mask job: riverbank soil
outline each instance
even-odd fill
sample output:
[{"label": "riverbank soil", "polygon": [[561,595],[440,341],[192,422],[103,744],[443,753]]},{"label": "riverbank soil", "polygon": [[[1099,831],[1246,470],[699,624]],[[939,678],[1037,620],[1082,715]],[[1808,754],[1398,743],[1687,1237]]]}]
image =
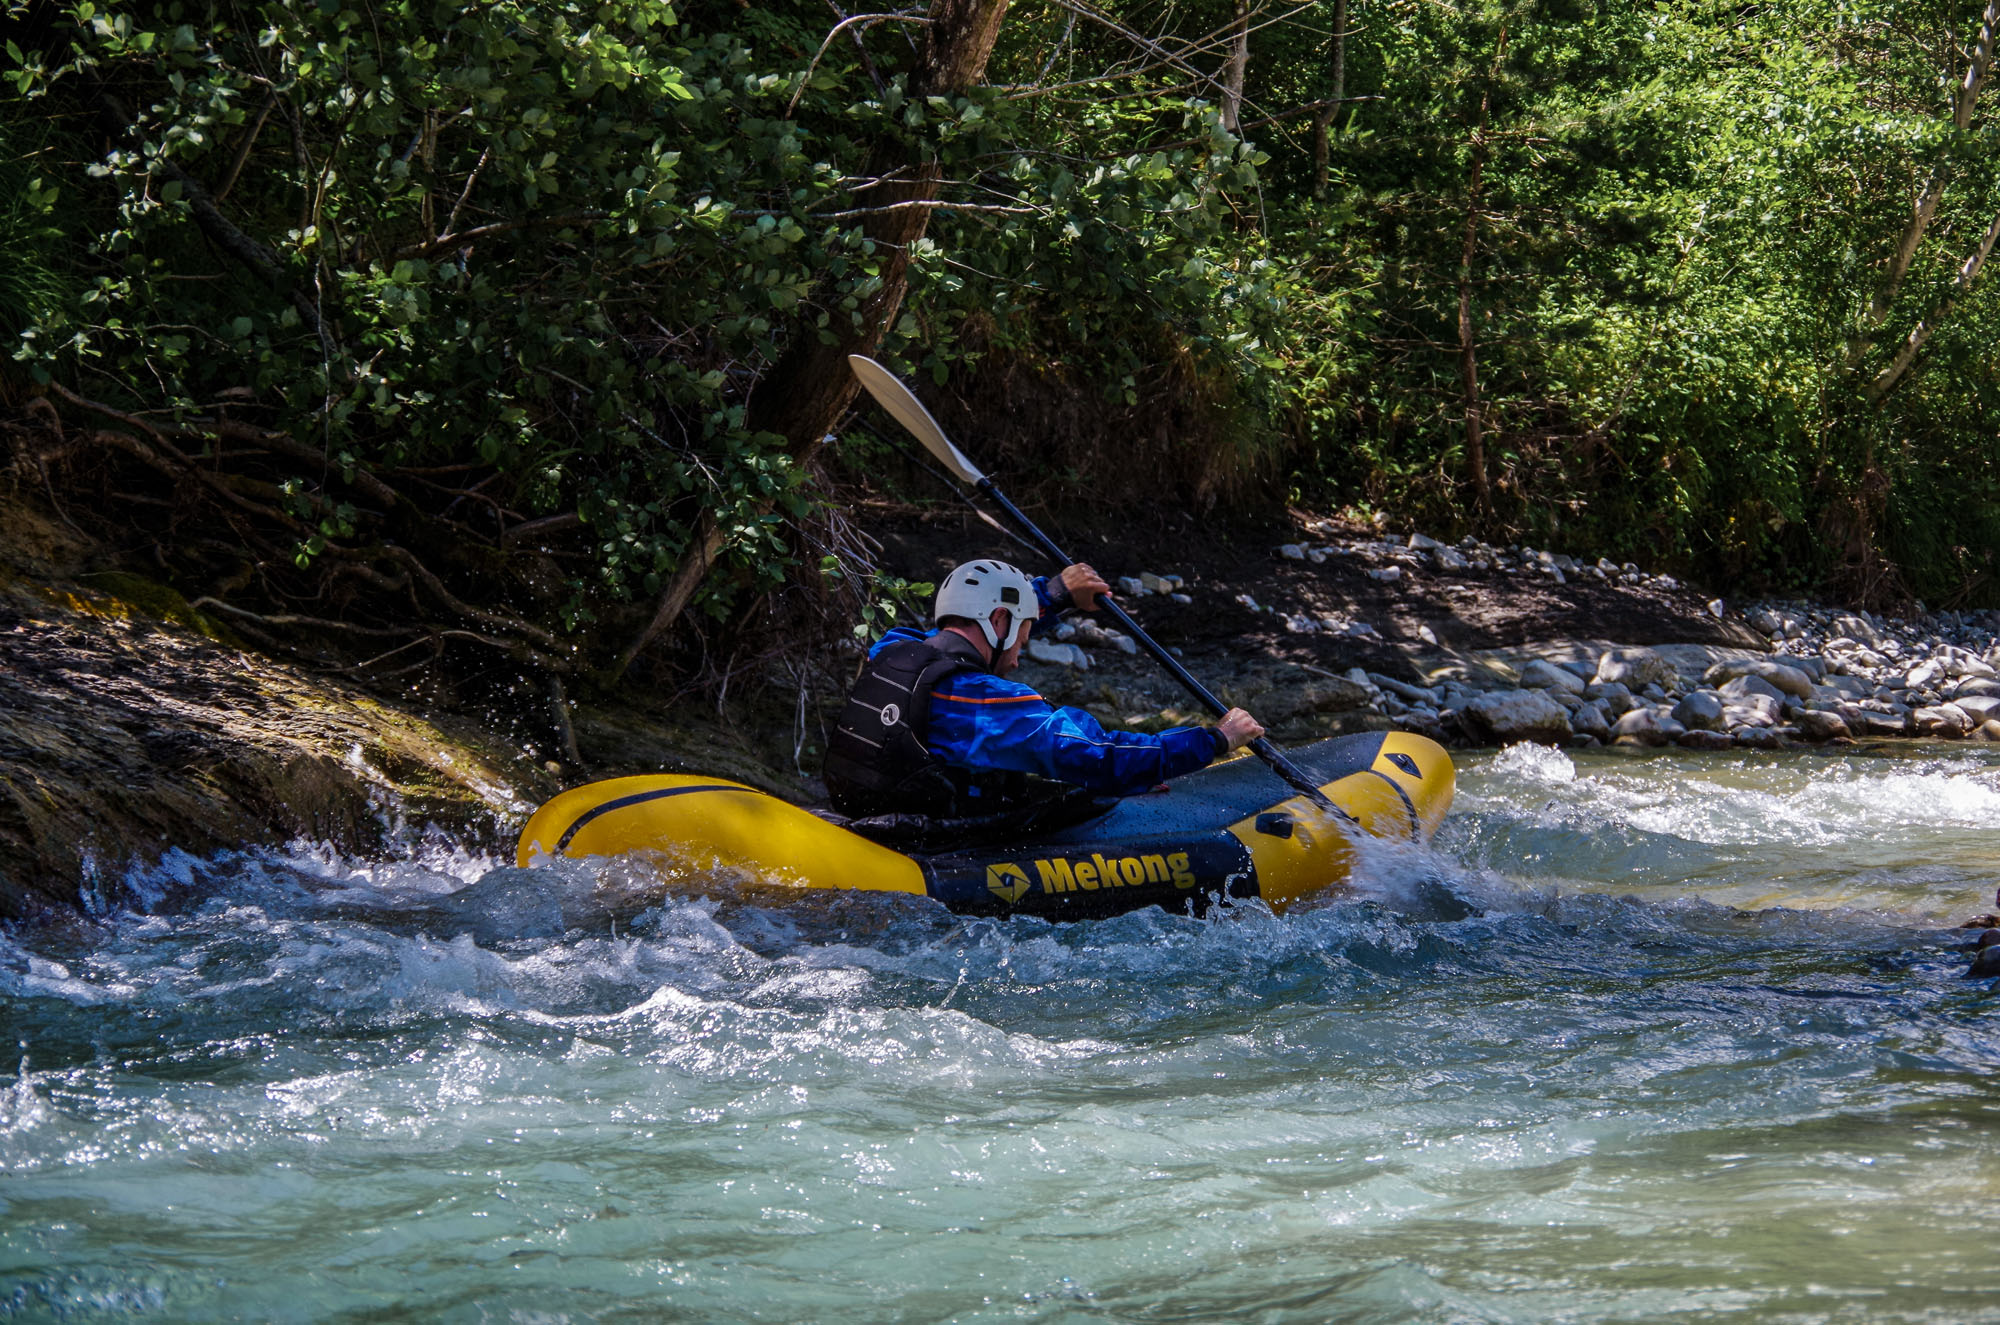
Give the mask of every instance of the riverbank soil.
[{"label": "riverbank soil", "polygon": [[0,501],[0,919],[36,919],[117,905],[126,873],[175,849],[194,855],[303,838],[352,852],[373,852],[435,824],[468,849],[510,852],[521,822],[540,800],[588,776],[665,769],[709,771],[798,797],[801,782],[727,724],[606,701],[568,710],[580,760],[569,764],[541,697],[508,713],[452,712],[360,686],[333,666],[319,670],[250,649],[220,620],[191,608],[179,594],[132,571],[105,568],[103,551],[30,502]]}]

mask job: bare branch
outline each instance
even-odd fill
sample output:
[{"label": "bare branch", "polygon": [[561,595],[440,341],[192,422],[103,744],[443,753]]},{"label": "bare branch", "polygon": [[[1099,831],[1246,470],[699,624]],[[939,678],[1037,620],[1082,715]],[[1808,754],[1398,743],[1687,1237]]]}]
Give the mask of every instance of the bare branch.
[{"label": "bare branch", "polygon": [[831,29],[811,60],[781,118],[789,120],[794,113],[820,61],[838,35],[844,30],[886,21],[896,21],[928,24],[930,19],[911,13],[882,13],[850,16],[842,20]]}]

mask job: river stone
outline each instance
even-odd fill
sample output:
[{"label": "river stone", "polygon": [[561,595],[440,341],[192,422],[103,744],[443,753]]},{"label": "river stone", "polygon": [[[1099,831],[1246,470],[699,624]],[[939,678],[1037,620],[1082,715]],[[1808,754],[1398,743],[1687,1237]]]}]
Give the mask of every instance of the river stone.
[{"label": "river stone", "polygon": [[1524,688],[1542,690],[1557,690],[1581,697],[1585,689],[1585,682],[1573,673],[1547,661],[1537,659],[1524,664],[1519,673],[1520,685]]},{"label": "river stone", "polygon": [[1723,723],[1724,703],[1720,696],[1709,690],[1697,690],[1684,697],[1672,710],[1672,717],[1689,729],[1713,731],[1720,729]]},{"label": "river stone", "polygon": [[1829,632],[1871,645],[1879,645],[1882,641],[1882,635],[1866,619],[1852,615],[1844,615],[1834,618],[1829,624]]},{"label": "river stone", "polygon": [[1757,694],[1746,694],[1725,704],[1723,718],[1727,726],[1733,729],[1746,726],[1767,727],[1776,725],[1782,715],[1782,707],[1780,701],[1769,696]]},{"label": "river stone", "polygon": [[1732,737],[1726,732],[1703,729],[1687,729],[1676,737],[1676,743],[1685,748],[1704,750],[1719,750],[1731,748],[1735,743]]},{"label": "river stone", "polygon": [[2000,719],[1986,721],[1974,734],[1980,740],[2000,742]]},{"label": "river stone", "polygon": [[1677,676],[1671,665],[1654,650],[1643,648],[1609,650],[1600,657],[1595,679],[1600,685],[1615,682],[1630,688],[1642,689],[1650,684],[1666,687],[1675,683]]},{"label": "river stone", "polygon": [[1623,683],[1612,683],[1601,685],[1593,684],[1585,689],[1585,699],[1601,701],[1605,704],[1609,717],[1615,718],[1631,710],[1636,703],[1631,692]]},{"label": "river stone", "polygon": [[1776,691],[1801,699],[1811,699],[1814,679],[1809,671],[1767,659],[1743,659],[1720,662],[1708,669],[1703,678],[1705,684],[1716,688],[1741,676],[1754,676],[1772,686]]},{"label": "river stone", "polygon": [[1861,711],[1862,726],[1867,734],[1878,736],[1898,736],[1908,733],[1910,719],[1906,713],[1886,713],[1866,709]]},{"label": "river stone", "polygon": [[1079,645],[1030,639],[1025,651],[1029,657],[1039,662],[1085,670],[1090,666],[1089,656]]},{"label": "river stone", "polygon": [[1944,704],[1939,706],[1918,708],[1912,717],[1920,731],[1936,736],[1948,738],[1959,738],[1967,735],[1974,725],[1966,712],[1953,704]]},{"label": "river stone", "polygon": [[1805,740],[1821,741],[1848,738],[1851,734],[1848,724],[1839,713],[1824,710],[1800,709],[1792,715]]},{"label": "river stone", "polygon": [[1733,744],[1754,748],[1769,749],[1777,748],[1781,743],[1779,735],[1769,728],[1755,727],[1743,727],[1731,732]]},{"label": "river stone", "polygon": [[1611,739],[1611,721],[1602,701],[1586,701],[1579,706],[1571,716],[1571,726],[1577,733],[1592,737],[1602,742]]},{"label": "river stone", "polygon": [[1987,696],[2000,697],[2000,681],[1978,678],[1964,680],[1955,688],[1954,697],[1961,699],[1968,696]]},{"label": "river stone", "polygon": [[[1768,699],[1780,705],[1786,695],[1764,678],[1750,675],[1744,675],[1733,678],[1719,687],[1719,693],[1726,703],[1742,701],[1752,696]],[[1807,697],[1811,693],[1808,686]]]},{"label": "river stone", "polygon": [[1465,706],[1462,715],[1478,733],[1497,743],[1511,743],[1524,740],[1561,744],[1571,735],[1568,716],[1560,705],[1541,691],[1509,690],[1481,694]]},{"label": "river stone", "polygon": [[1619,718],[1612,728],[1613,742],[1620,745],[1660,746],[1668,743],[1669,737],[1663,729],[1658,715],[1651,708],[1634,708]]},{"label": "river stone", "polygon": [[1928,660],[1910,669],[1905,676],[1905,685],[1911,689],[1922,689],[1930,687],[1946,676],[1946,667],[1938,660]]},{"label": "river stone", "polygon": [[1960,696],[1952,702],[1957,708],[1966,713],[1975,725],[1980,725],[2000,717],[2000,697],[1976,694]]}]

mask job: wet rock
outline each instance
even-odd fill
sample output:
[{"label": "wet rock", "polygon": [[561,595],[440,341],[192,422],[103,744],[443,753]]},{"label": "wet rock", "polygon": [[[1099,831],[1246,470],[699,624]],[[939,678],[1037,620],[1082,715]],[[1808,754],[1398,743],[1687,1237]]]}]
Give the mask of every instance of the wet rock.
[{"label": "wet rock", "polygon": [[1478,695],[1464,707],[1462,716],[1474,730],[1487,740],[1498,743],[1511,743],[1524,740],[1560,744],[1569,737],[1571,729],[1566,711],[1545,693],[1531,690],[1507,690]]},{"label": "wet rock", "polygon": [[1584,693],[1586,699],[1602,701],[1611,717],[1615,719],[1634,708],[1637,702],[1631,691],[1623,683],[1614,682],[1606,684],[1593,684],[1587,687]]},{"label": "wet rock", "polygon": [[1975,725],[1965,711],[1954,704],[1948,704],[1919,708],[1913,714],[1913,720],[1919,731],[1925,734],[1950,739],[1960,738],[1968,734]]},{"label": "wet rock", "polygon": [[1601,656],[1595,676],[1597,684],[1619,683],[1630,688],[1641,689],[1650,683],[1664,687],[1675,683],[1677,675],[1671,665],[1655,651],[1645,648],[1611,650]]},{"label": "wet rock", "polygon": [[1783,715],[1781,701],[1762,694],[1747,694],[1726,702],[1723,713],[1723,723],[1731,729],[1746,727],[1774,727]]},{"label": "wet rock", "polygon": [[1764,682],[1781,696],[1788,695],[1804,700],[1812,698],[1814,679],[1807,670],[1766,659],[1741,659],[1721,662],[1708,669],[1702,680],[1712,687],[1720,687],[1740,677],[1752,676]]},{"label": "wet rock", "polygon": [[1584,680],[1568,670],[1543,660],[1536,659],[1530,661],[1520,668],[1519,677],[1521,686],[1528,689],[1547,690],[1558,690],[1581,697],[1586,687]]},{"label": "wet rock", "polygon": [[81,590],[52,601],[18,598],[0,588],[0,919],[26,919],[75,909],[87,884],[100,889],[96,902],[121,905],[117,881],[128,865],[150,862],[168,845],[196,854],[305,837],[347,850],[376,850],[393,831],[379,809],[386,801],[414,822],[452,826],[485,849],[506,836],[498,822],[560,786],[543,766],[547,754],[393,708],[357,688],[239,649],[177,621],[149,619],[140,602]]},{"label": "wet rock", "polygon": [[1670,737],[1655,710],[1648,708],[1635,708],[1620,717],[1612,727],[1613,743],[1621,745],[1662,746],[1669,743]]},{"label": "wet rock", "polygon": [[1806,740],[1825,741],[1850,738],[1851,732],[1847,723],[1839,713],[1814,709],[1801,709],[1791,715]]},{"label": "wet rock", "polygon": [[1874,709],[1862,709],[1859,714],[1864,734],[1875,736],[1898,736],[1906,734],[1910,729],[1910,720],[1907,714],[1882,712]]},{"label": "wet rock", "polygon": [[1714,751],[1732,748],[1735,743],[1732,737],[1726,732],[1708,729],[1691,729],[1684,731],[1675,738],[1677,744],[1685,748]]},{"label": "wet rock", "polygon": [[1584,701],[1570,714],[1570,724],[1574,732],[1594,738],[1600,742],[1608,742],[1611,738],[1611,720],[1602,701]]},{"label": "wet rock", "polygon": [[1765,749],[1776,749],[1783,743],[1777,732],[1768,728],[1754,727],[1744,727],[1732,731],[1731,737],[1734,744],[1743,747]]},{"label": "wet rock", "polygon": [[2000,945],[1989,944],[1980,948],[1966,974],[1967,979],[1981,979],[2000,976]]},{"label": "wet rock", "polygon": [[2000,697],[1982,694],[1961,694],[1951,702],[1971,719],[1975,726],[2000,718]]},{"label": "wet rock", "polygon": [[1697,690],[1682,698],[1672,711],[1672,718],[1691,730],[1720,731],[1724,725],[1724,700],[1711,690]]},{"label": "wet rock", "polygon": [[[1764,698],[1781,705],[1785,697],[1785,693],[1761,677],[1741,674],[1718,687],[1718,692],[1725,703],[1739,703],[1750,697]],[[1806,697],[1810,698],[1811,690],[1809,685],[1806,690]]]}]

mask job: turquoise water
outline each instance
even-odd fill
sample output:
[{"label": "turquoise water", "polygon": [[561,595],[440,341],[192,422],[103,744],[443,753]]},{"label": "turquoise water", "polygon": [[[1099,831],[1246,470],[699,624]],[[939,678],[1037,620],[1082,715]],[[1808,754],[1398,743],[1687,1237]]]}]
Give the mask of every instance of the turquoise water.
[{"label": "turquoise water", "polygon": [[925,903],[876,896],[775,898],[716,880],[660,880],[636,866],[517,871],[430,840],[393,859],[359,861],[311,849],[168,864],[139,878],[96,937],[0,941],[0,995],[18,1073],[0,1074],[0,1315],[60,1320],[829,1321],[2000,1321],[2000,1040],[1990,982],[1967,982],[1949,923],[1990,907],[1999,875],[2000,759],[1962,749],[1937,756],[1564,756],[1531,749],[1464,758],[1459,805],[1433,851],[1372,849],[1356,890],[1280,917],[1245,906],[1200,921],[1151,912],[1076,925],[958,919]]}]

